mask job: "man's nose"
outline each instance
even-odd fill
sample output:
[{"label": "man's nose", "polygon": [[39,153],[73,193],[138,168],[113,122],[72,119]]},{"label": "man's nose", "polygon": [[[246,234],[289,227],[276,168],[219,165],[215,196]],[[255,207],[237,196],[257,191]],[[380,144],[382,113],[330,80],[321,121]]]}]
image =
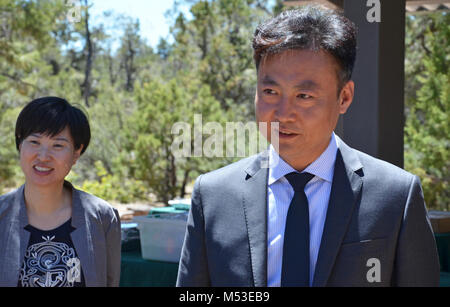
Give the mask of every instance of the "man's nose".
[{"label": "man's nose", "polygon": [[282,97],[279,102],[276,109],[275,113],[276,119],[280,122],[286,122],[295,121],[295,112],[292,101],[287,97]]}]

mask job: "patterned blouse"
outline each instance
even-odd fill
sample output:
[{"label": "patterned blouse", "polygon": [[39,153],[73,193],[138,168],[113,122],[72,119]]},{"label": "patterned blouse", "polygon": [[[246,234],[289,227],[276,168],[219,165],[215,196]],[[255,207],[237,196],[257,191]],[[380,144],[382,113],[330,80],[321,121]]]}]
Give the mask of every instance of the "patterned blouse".
[{"label": "patterned blouse", "polygon": [[83,273],[81,269],[81,265],[69,233],[76,229],[71,226],[71,219],[70,219],[62,225],[52,230],[46,231],[41,230],[29,225],[24,228],[30,232],[30,238],[21,268],[18,283],[18,287],[84,287],[85,283]]}]

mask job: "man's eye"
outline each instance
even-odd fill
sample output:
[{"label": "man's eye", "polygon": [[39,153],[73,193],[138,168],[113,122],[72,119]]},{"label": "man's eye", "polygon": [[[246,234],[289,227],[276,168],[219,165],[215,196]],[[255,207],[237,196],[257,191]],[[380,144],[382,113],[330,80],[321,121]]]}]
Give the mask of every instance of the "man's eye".
[{"label": "man's eye", "polygon": [[270,89],[265,89],[262,91],[266,94],[271,95],[275,95],[276,93],[274,90]]},{"label": "man's eye", "polygon": [[31,140],[28,142],[34,145],[39,145],[39,142],[34,140]]},{"label": "man's eye", "polygon": [[58,148],[62,148],[65,146],[62,144],[54,144],[54,147]]},{"label": "man's eye", "polygon": [[309,99],[313,97],[307,94],[300,94],[296,97],[298,97],[302,99]]}]

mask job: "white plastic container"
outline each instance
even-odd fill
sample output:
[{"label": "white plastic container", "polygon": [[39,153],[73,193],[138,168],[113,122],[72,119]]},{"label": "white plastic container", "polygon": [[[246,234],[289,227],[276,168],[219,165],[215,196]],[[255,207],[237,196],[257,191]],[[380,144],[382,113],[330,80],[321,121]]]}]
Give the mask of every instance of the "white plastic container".
[{"label": "white plastic container", "polygon": [[140,237],[142,257],[145,259],[169,262],[179,262],[186,229],[186,221],[181,219],[174,219],[154,218],[146,216],[137,216],[132,220],[137,223],[140,233]]}]

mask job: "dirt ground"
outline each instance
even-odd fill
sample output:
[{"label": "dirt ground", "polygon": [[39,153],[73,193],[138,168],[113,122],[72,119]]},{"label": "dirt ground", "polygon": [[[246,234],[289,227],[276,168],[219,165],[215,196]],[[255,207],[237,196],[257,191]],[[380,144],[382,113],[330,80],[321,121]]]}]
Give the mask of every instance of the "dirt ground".
[{"label": "dirt ground", "polygon": [[[121,220],[126,222],[132,221],[133,217],[136,216],[148,215],[151,209],[156,208],[164,207],[169,205],[161,202],[153,201],[149,200],[149,202],[139,202],[126,204],[110,202],[111,205],[118,210]],[[184,198],[190,198],[192,193],[193,186],[186,186],[186,194]]]}]

